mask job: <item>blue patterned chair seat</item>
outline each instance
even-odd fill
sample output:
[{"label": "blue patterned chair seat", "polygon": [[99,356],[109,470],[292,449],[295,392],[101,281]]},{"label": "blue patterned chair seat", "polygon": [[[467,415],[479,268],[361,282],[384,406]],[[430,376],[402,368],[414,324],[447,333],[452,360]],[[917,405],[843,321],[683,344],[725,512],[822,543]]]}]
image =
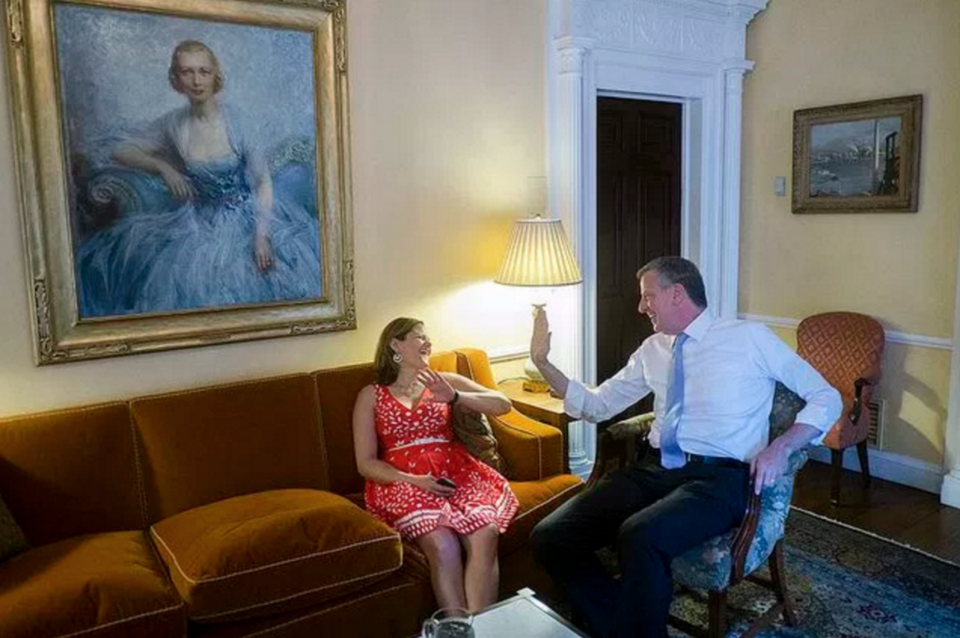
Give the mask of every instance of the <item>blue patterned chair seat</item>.
[{"label": "blue patterned chair seat", "polygon": [[[769,557],[775,545],[783,536],[793,491],[794,475],[807,461],[806,449],[791,454],[787,472],[772,485],[764,489],[761,494],[761,510],[758,526],[745,561],[744,573],[749,574],[763,565]],[[672,561],[673,576],[676,581],[688,587],[706,590],[721,590],[730,585],[732,570],[732,547],[735,535],[735,529],[711,539],[701,546],[690,550]]]}]

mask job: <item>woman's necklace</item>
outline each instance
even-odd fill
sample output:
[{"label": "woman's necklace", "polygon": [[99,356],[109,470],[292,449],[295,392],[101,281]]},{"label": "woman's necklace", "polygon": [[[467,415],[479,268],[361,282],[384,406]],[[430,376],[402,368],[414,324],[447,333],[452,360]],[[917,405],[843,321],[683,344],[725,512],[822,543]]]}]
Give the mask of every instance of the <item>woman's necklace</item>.
[{"label": "woman's necklace", "polygon": [[422,384],[415,379],[411,383],[403,385],[397,382],[392,385],[395,394],[412,398],[421,392]]}]

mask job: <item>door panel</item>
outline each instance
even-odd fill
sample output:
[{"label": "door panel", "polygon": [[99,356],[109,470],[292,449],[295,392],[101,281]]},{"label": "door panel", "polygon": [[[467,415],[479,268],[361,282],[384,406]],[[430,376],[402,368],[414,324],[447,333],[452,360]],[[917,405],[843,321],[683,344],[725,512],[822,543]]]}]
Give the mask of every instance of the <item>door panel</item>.
[{"label": "door panel", "polygon": [[[681,105],[677,104],[615,98],[598,98],[597,160],[597,361],[598,381],[602,382],[617,372],[652,330],[649,320],[638,315],[638,283],[634,274],[644,264],[653,258],[665,255],[680,255],[682,116]],[[622,418],[651,409],[652,400],[648,398],[618,417]]]}]

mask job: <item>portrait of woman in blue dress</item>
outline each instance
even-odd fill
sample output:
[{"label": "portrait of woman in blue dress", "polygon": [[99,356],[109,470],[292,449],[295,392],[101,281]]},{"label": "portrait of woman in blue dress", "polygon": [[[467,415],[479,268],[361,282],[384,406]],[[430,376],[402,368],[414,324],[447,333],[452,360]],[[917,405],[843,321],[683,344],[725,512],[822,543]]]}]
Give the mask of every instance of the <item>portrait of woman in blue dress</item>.
[{"label": "portrait of woman in blue dress", "polygon": [[168,73],[170,86],[188,100],[186,105],[160,117],[138,135],[119,144],[111,155],[114,163],[161,178],[156,187],[167,189],[172,197],[161,198],[167,205],[132,210],[82,241],[76,252],[80,317],[100,317],[192,310],[314,299],[321,296],[320,233],[317,219],[285,181],[276,183],[260,149],[244,136],[241,112],[217,98],[226,81],[216,54],[201,41],[185,40],[174,48]]}]

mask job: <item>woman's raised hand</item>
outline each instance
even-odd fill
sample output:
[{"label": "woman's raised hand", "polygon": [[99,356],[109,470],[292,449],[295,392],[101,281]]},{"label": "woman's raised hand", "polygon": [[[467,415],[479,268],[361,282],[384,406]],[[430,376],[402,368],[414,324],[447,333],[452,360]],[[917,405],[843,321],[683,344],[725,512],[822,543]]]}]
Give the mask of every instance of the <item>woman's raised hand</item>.
[{"label": "woman's raised hand", "polygon": [[432,400],[436,402],[450,403],[455,397],[457,392],[444,377],[435,371],[429,368],[425,368],[417,372],[417,378],[426,388],[430,390]]}]

